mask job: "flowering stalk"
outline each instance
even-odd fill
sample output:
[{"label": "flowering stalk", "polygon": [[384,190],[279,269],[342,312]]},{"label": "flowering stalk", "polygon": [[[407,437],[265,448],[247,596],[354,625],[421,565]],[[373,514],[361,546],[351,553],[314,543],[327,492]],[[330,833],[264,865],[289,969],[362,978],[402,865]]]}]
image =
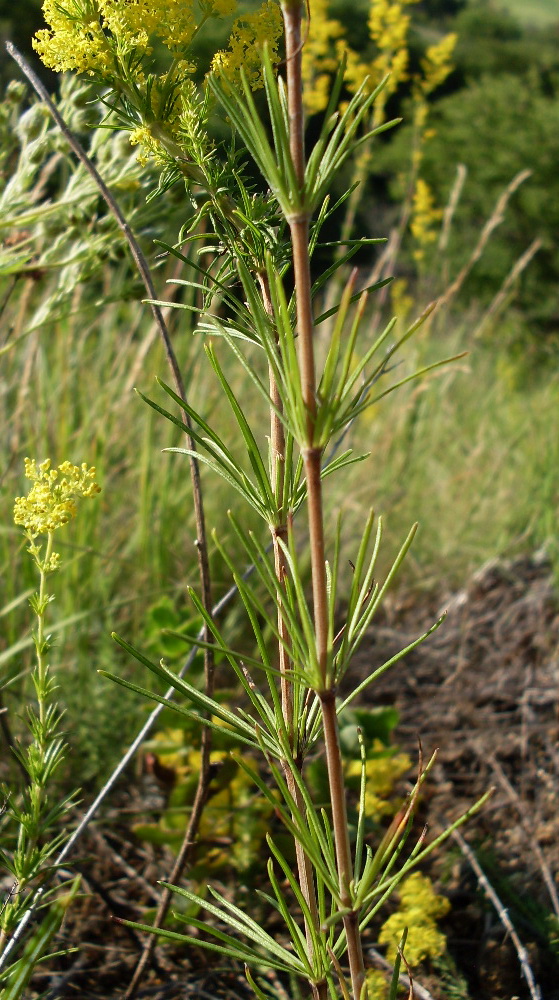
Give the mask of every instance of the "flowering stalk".
[{"label": "flowering stalk", "polygon": [[[64,759],[66,747],[61,736],[62,713],[52,699],[56,686],[47,660],[50,644],[46,629],[46,611],[54,597],[47,592],[47,578],[59,568],[60,556],[53,550],[54,532],[76,515],[78,499],[92,498],[100,491],[95,479],[95,469],[64,462],[58,469],[51,469],[49,459],[37,466],[36,462],[26,459],[25,475],[34,483],[28,495],[16,498],[14,509],[14,522],[23,528],[31,557],[39,574],[39,589],[29,600],[36,617],[37,626],[33,636],[35,652],[35,666],[32,676],[36,699],[36,708],[29,706],[27,715],[31,741],[27,748],[20,745],[13,749],[27,777],[26,785],[19,799],[11,792],[7,792],[8,810],[18,828],[17,843],[14,852],[1,851],[1,859],[14,877],[14,884],[0,915],[0,948],[4,945],[18,922],[30,898],[29,889],[41,881],[49,860],[65,838],[64,832],[51,836],[51,829],[65,819],[74,802],[74,793],[59,803],[52,802],[49,790],[52,780]],[[42,544],[35,541],[40,535],[47,540]]]}]

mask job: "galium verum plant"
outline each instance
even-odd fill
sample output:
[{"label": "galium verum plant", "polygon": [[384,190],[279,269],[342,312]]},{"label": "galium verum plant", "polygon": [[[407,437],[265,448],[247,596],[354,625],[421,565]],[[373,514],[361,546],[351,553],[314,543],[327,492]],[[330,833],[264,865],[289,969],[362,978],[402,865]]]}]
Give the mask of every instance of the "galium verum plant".
[{"label": "galium verum plant", "polygon": [[53,792],[53,781],[64,759],[66,748],[61,728],[62,714],[54,698],[57,685],[48,661],[51,643],[47,628],[47,610],[55,595],[47,591],[47,581],[60,567],[60,556],[54,549],[54,533],[76,516],[78,501],[94,497],[101,491],[95,480],[95,468],[86,465],[76,466],[67,461],[54,469],[48,459],[39,464],[33,459],[25,459],[25,475],[32,483],[29,494],[15,499],[14,523],[22,528],[28,543],[28,552],[39,576],[39,588],[31,597],[29,603],[36,617],[36,627],[33,633],[35,665],[31,674],[36,703],[27,707],[27,722],[30,738],[27,744],[17,743],[13,749],[25,778],[24,787],[19,795],[10,789],[4,789],[9,830],[14,830],[15,848],[11,851],[6,845],[0,855],[3,864],[13,877],[13,885],[0,913],[0,945],[8,939],[32,900],[34,891],[51,867],[53,857],[65,839],[65,833],[61,828],[75,802],[75,792],[63,798]]},{"label": "galium verum plant", "polygon": [[[342,549],[341,524],[332,539],[325,530],[323,491],[325,479],[365,457],[336,449],[358,415],[399,386],[429,369],[392,378],[391,360],[432,311],[432,306],[398,337],[393,319],[371,344],[366,342],[367,298],[386,281],[358,290],[355,270],[347,280],[340,301],[321,313],[321,295],[332,276],[341,273],[366,241],[348,239],[330,267],[314,278],[310,267],[326,220],[351,194],[351,187],[333,207],[329,195],[342,167],[380,131],[394,124],[372,114],[387,80],[371,89],[364,79],[339,113],[346,72],[346,58],[339,61],[320,130],[312,149],[306,150],[302,66],[305,4],[300,0],[269,1],[253,14],[236,19],[228,51],[217,55],[201,89],[193,84],[191,43],[208,19],[230,11],[234,4],[187,0],[73,0],[71,9],[47,0],[44,7],[50,27],[35,44],[47,65],[90,73],[109,89],[107,126],[124,127],[162,167],[159,195],[180,179],[197,209],[175,244],[162,246],[195,272],[193,278],[179,279],[202,295],[203,309],[186,302],[176,306],[197,312],[197,332],[207,337],[207,358],[231,411],[235,435],[229,443],[205,415],[161,382],[164,393],[191,420],[194,447],[171,449],[202,461],[259,515],[272,540],[247,530],[236,510],[229,515],[240,554],[256,567],[252,580],[245,579],[237,562],[216,538],[217,547],[231,573],[254,634],[254,655],[235,651],[194,590],[189,591],[218,651],[228,662],[245,700],[231,709],[117,635],[115,640],[153,674],[176,689],[184,701],[177,705],[133,682],[107,675],[130,689],[168,705],[187,718],[230,731],[241,746],[261,755],[261,768],[237,753],[234,758],[283,822],[295,842],[296,871],[273,837],[268,835],[270,892],[262,897],[283,918],[288,944],[273,937],[249,914],[212,888],[208,899],[180,886],[165,886],[208,915],[183,918],[205,938],[158,929],[160,935],[204,947],[244,963],[256,996],[265,997],[251,970],[265,967],[307,982],[316,1000],[341,996],[361,1000],[367,991],[362,935],[393,890],[450,832],[428,843],[422,833],[407,850],[416,798],[432,761],[422,768],[408,802],[375,845],[366,811],[366,749],[363,745],[359,818],[355,834],[349,828],[339,730],[339,715],[380,675],[426,638],[440,622],[340,698],[339,687],[414,538],[414,525],[383,582],[374,578],[383,528],[371,511],[353,557],[353,573],[348,594],[340,593]],[[265,444],[233,388],[226,365],[239,364],[270,422]],[[305,778],[305,761],[324,749],[330,796],[326,808],[316,806]],[[210,140],[208,122],[219,112],[233,134],[229,149]],[[307,592],[297,521],[305,510],[312,597]],[[167,72],[157,74],[149,64],[154,36],[171,54]],[[150,406],[183,430],[183,417],[141,394]],[[285,50],[282,74],[274,66],[282,24]],[[261,175],[258,186],[247,180],[247,156]],[[265,119],[252,92],[261,86],[265,92]],[[187,643],[204,647],[208,642],[176,632]],[[183,252],[198,244],[200,255]],[[346,610],[342,628],[339,619],[342,603]]]}]

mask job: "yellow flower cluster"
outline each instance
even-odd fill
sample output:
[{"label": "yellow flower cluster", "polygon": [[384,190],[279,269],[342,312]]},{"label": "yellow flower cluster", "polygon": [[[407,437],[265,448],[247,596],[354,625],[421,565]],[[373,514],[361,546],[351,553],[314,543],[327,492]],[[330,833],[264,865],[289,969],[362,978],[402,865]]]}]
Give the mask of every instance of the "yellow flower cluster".
[{"label": "yellow flower cluster", "polygon": [[423,258],[425,247],[437,240],[436,226],[442,218],[442,210],[435,207],[433,195],[430,188],[422,178],[418,178],[414,190],[410,228],[417,245],[414,255],[418,261]]},{"label": "yellow flower cluster", "polygon": [[[57,0],[43,0],[43,14],[50,28],[38,31],[32,43],[45,64],[56,71],[72,70],[110,77],[115,68],[114,57],[134,52],[140,55],[149,55],[152,50],[150,39],[157,37],[173,55],[180,55],[190,44],[197,27],[197,20],[193,0],[73,0],[72,9],[68,10]],[[205,18],[233,12],[237,0],[206,0],[203,6]]]},{"label": "yellow flower cluster", "polygon": [[388,985],[385,976],[380,970],[374,969],[366,969],[366,1000],[387,1000],[388,994]]},{"label": "yellow flower cluster", "polygon": [[99,18],[100,13],[96,0],[74,0],[74,9],[71,14],[56,0],[43,0],[43,15],[50,28],[38,31],[31,42],[45,65],[57,72],[74,71],[81,73],[97,73],[104,75],[110,71],[112,60],[109,42],[102,28]]},{"label": "yellow flower cluster", "polygon": [[338,62],[337,51],[338,44],[344,35],[344,28],[338,20],[329,17],[328,8],[328,0],[309,0],[309,9],[310,17],[307,28],[307,35],[302,56],[302,70],[305,83],[304,94],[305,107],[309,114],[319,113],[327,107],[330,89],[331,76],[336,70]]},{"label": "yellow flower cluster", "polygon": [[[48,27],[37,32],[32,43],[45,65],[56,71],[74,71],[100,77],[124,96],[136,114],[130,118],[131,144],[140,146],[139,160],[145,163],[150,156],[162,163],[180,157],[180,149],[170,153],[168,139],[173,145],[180,141],[182,116],[187,113],[196,66],[189,57],[194,36],[211,18],[232,16],[238,9],[238,0],[60,0],[43,0],[43,11]],[[261,57],[263,45],[267,44],[272,60],[276,60],[283,24],[278,0],[264,0],[255,12],[241,15],[234,21],[227,48],[215,55],[212,68],[223,72],[229,79],[238,81],[242,67],[251,87],[257,89],[262,86]],[[168,71],[153,77],[147,61],[155,44],[167,51],[169,66]]]},{"label": "yellow flower cluster", "polygon": [[378,121],[382,120],[387,99],[407,77],[409,57],[408,38],[411,17],[408,8],[419,0],[370,0],[368,24],[370,38],[375,43],[377,54],[370,63],[362,63],[353,53],[349,53],[347,79],[350,90],[356,90],[362,83],[364,78],[368,77],[368,90],[374,89],[385,76],[389,75],[388,81],[380,97],[375,110]]},{"label": "yellow flower cluster", "polygon": [[458,37],[456,33],[449,33],[439,42],[427,48],[425,56],[421,63],[422,75],[420,82],[420,88],[425,97],[441,85],[451,72],[453,67],[452,60]]},{"label": "yellow flower cluster", "polygon": [[[131,53],[140,59],[151,54],[153,40],[158,39],[175,59],[186,54],[199,27],[211,17],[226,17],[235,13],[238,0],[200,0],[195,6],[195,0],[72,0],[71,10],[56,0],[43,0],[43,13],[49,27],[38,31],[32,43],[45,65],[56,71],[71,70],[99,75],[112,81],[123,58]],[[272,58],[276,58],[278,42],[282,31],[281,11],[276,0],[266,0],[257,11],[238,18],[234,23],[227,50],[216,54],[214,62],[234,79],[243,67],[249,79],[253,78],[256,87],[260,85],[260,50],[265,41],[269,45]]]},{"label": "yellow flower cluster", "polygon": [[[393,796],[395,782],[410,769],[411,763],[407,754],[387,755],[384,746],[379,740],[375,740],[372,749],[377,755],[366,760],[366,778],[364,807],[367,818],[377,822],[381,817],[395,813],[399,805]],[[346,777],[358,778],[361,774],[361,760],[349,760],[345,766]]]},{"label": "yellow flower cluster", "polygon": [[14,523],[22,526],[30,538],[52,532],[73,518],[77,510],[76,499],[95,497],[101,490],[95,480],[96,469],[83,463],[80,468],[67,461],[55,469],[51,469],[51,463],[48,459],[38,465],[34,459],[25,458],[25,477],[32,481],[33,485],[27,496],[16,498],[14,506]]},{"label": "yellow flower cluster", "polygon": [[196,28],[196,21],[193,0],[126,0],[97,0],[103,27],[125,51],[140,49],[149,54],[151,50],[149,43],[151,35],[159,38],[170,52],[180,55],[190,44]]},{"label": "yellow flower cluster", "polygon": [[393,962],[397,956],[398,948],[404,929],[409,928],[404,952],[409,965],[415,966],[425,959],[439,957],[446,949],[446,937],[437,928],[436,921],[445,915],[451,907],[448,899],[435,893],[430,879],[416,872],[405,880],[400,889],[400,905],[398,911],[390,916],[381,929],[379,936],[379,943],[387,945],[387,959]]},{"label": "yellow flower cluster", "polygon": [[223,72],[229,81],[239,82],[242,68],[252,89],[258,89],[263,86],[261,60],[263,46],[267,45],[271,61],[276,61],[278,57],[278,44],[283,31],[283,24],[280,7],[275,0],[266,0],[258,10],[251,14],[245,14],[234,22],[227,49],[216,53],[212,62],[212,71]]}]

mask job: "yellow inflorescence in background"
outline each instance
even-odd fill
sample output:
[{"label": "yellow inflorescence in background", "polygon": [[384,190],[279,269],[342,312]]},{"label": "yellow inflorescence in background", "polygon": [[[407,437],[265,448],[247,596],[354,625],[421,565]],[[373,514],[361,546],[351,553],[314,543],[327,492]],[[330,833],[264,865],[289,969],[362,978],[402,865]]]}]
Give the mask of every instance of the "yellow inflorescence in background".
[{"label": "yellow inflorescence in background", "polygon": [[422,74],[418,81],[422,94],[426,96],[431,93],[444,82],[451,72],[453,68],[452,60],[458,37],[456,33],[448,33],[439,42],[427,48],[424,59],[420,62]]},{"label": "yellow inflorescence in background", "polygon": [[383,121],[384,108],[388,98],[408,76],[409,52],[408,40],[411,18],[409,7],[419,0],[371,0],[368,21],[369,35],[376,48],[376,55],[366,64],[355,58],[348,59],[348,85],[351,90],[357,90],[364,78],[368,76],[368,89],[373,90],[388,75],[388,80],[375,108],[377,122]]},{"label": "yellow inflorescence in background", "polygon": [[77,511],[77,500],[94,497],[101,491],[95,480],[96,469],[85,464],[77,466],[67,461],[62,463],[58,468],[52,470],[50,460],[46,460],[38,465],[34,459],[25,458],[25,476],[34,483],[26,497],[17,497],[14,506],[14,521],[16,525],[22,526],[31,538],[52,532],[65,524],[75,516]]},{"label": "yellow inflorescence in background", "polygon": [[[346,84],[349,90],[354,92],[367,80],[367,88],[370,92],[388,75],[387,83],[376,104],[375,113],[377,122],[382,121],[387,100],[409,76],[409,36],[411,20],[411,8],[419,0],[370,0],[368,19],[368,34],[377,52],[366,61],[348,46],[343,25],[336,19],[329,16],[330,0],[309,0],[310,19],[303,54],[303,76],[305,83],[305,102],[308,113],[314,115],[327,107],[331,78],[343,53],[347,57]],[[424,97],[431,93],[446,79],[452,68],[451,60],[457,38],[456,34],[449,34],[428,48],[421,63],[421,75],[414,80],[414,92]]]},{"label": "yellow inflorescence in background", "polygon": [[339,21],[328,16],[329,0],[310,0],[310,21],[307,27],[307,35],[302,55],[302,70],[305,83],[304,96],[305,107],[309,114],[319,113],[327,107],[330,91],[331,79],[337,68],[338,60],[336,49],[337,43],[344,38],[344,28]]},{"label": "yellow inflorescence in background", "polygon": [[[394,787],[397,781],[410,770],[411,762],[409,756],[404,753],[400,753],[387,755],[385,748],[379,739],[375,739],[370,751],[372,755],[366,760],[366,778],[364,807],[367,819],[377,822],[384,816],[395,814],[399,804],[394,794]],[[349,760],[345,765],[345,773],[347,777],[354,778],[361,777],[361,760]]]},{"label": "yellow inflorescence in background", "polygon": [[267,0],[257,11],[239,18],[234,22],[227,49],[217,52],[212,62],[212,71],[222,71],[230,81],[239,81],[242,68],[252,88],[257,89],[263,86],[261,55],[265,43],[268,47],[268,51],[272,62],[278,59],[278,45],[283,29],[281,11],[275,0]]},{"label": "yellow inflorescence in background", "polygon": [[398,948],[404,929],[409,929],[404,950],[405,958],[411,966],[415,966],[427,958],[436,958],[444,953],[446,946],[446,937],[437,927],[436,921],[445,915],[451,907],[447,898],[435,893],[430,879],[418,873],[414,873],[403,882],[399,890],[400,904],[397,912],[391,915],[382,927],[379,936],[379,943],[387,945],[387,959],[393,963],[398,953]]},{"label": "yellow inflorescence in background", "polygon": [[425,248],[436,240],[438,225],[442,217],[442,210],[436,207],[433,195],[428,185],[422,178],[417,178],[413,198],[412,215],[410,223],[411,232],[417,245],[414,254],[416,260],[421,260],[424,255]]}]

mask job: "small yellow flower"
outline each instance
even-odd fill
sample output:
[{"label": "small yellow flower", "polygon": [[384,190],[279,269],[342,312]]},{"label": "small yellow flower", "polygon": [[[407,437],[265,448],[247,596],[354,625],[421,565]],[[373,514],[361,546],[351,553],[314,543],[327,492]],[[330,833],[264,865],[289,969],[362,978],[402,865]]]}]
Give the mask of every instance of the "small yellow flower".
[{"label": "small yellow flower", "polygon": [[77,511],[76,500],[90,498],[101,492],[95,480],[96,469],[83,463],[79,468],[67,461],[62,463],[58,468],[52,470],[50,460],[46,460],[38,465],[34,459],[25,458],[25,476],[34,484],[26,497],[16,497],[14,508],[14,521],[16,525],[22,526],[31,539],[53,531],[65,524],[75,516]]}]

